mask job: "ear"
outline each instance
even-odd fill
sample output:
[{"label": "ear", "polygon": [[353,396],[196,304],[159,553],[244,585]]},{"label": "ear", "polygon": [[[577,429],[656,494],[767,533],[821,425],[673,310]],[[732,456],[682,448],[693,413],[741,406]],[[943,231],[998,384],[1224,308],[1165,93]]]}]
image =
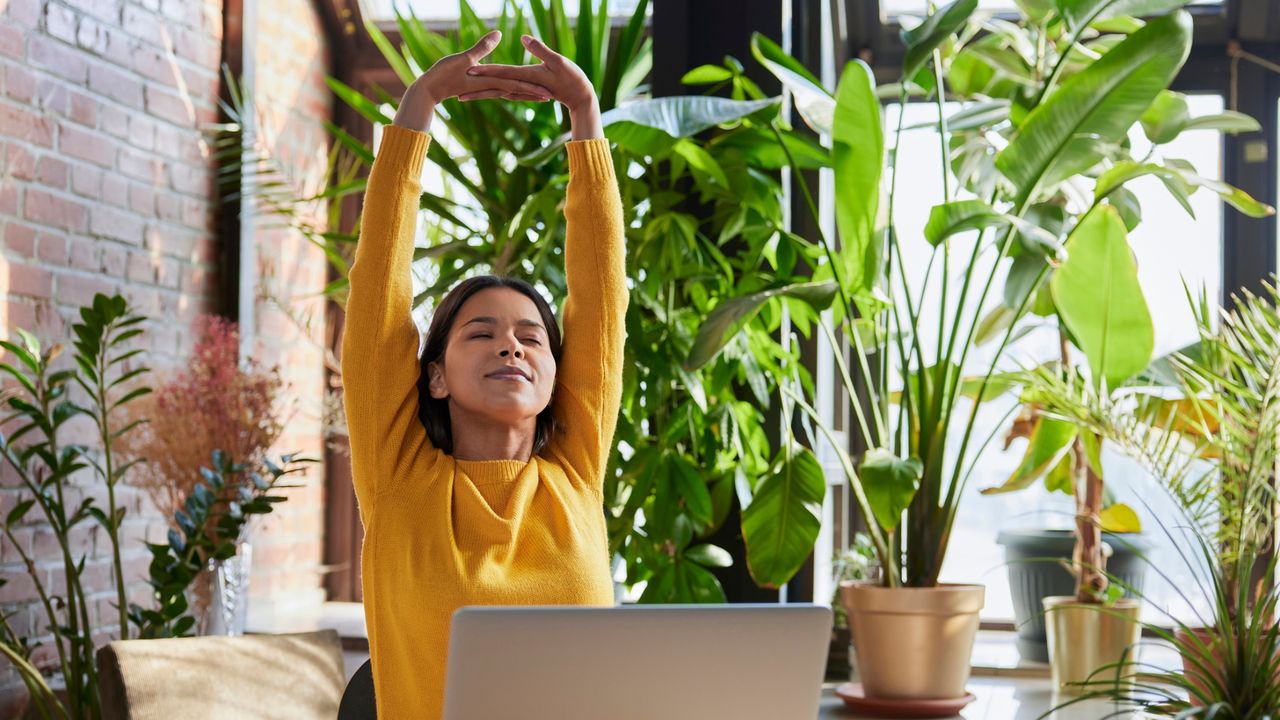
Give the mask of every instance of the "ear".
[{"label": "ear", "polygon": [[439,362],[433,362],[428,365],[428,371],[429,375],[428,386],[430,396],[435,399],[446,399],[449,395],[444,375],[444,370]]}]

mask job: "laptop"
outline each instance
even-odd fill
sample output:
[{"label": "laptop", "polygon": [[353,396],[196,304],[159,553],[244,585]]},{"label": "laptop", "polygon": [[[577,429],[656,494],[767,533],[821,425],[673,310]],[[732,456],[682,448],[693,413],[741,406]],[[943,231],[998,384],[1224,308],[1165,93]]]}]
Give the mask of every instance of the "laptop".
[{"label": "laptop", "polygon": [[444,705],[444,720],[712,720],[808,720],[817,718],[832,624],[832,610],[820,605],[735,604],[731,605],[637,605],[610,608],[571,606],[495,607],[468,606],[453,615]]}]

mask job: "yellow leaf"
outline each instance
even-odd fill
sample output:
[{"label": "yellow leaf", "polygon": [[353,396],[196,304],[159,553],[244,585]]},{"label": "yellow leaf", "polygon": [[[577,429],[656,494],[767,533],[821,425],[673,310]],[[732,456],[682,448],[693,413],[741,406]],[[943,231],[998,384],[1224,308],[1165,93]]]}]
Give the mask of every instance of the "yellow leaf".
[{"label": "yellow leaf", "polygon": [[1127,505],[1122,503],[1117,503],[1103,509],[1100,513],[1100,522],[1102,531],[1116,533],[1138,533],[1142,531],[1141,521],[1135,511]]}]

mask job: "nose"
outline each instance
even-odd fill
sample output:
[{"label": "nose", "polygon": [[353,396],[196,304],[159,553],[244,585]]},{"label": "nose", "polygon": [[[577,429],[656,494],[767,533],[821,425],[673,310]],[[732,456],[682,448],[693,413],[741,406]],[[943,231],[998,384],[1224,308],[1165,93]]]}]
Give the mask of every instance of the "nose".
[{"label": "nose", "polygon": [[505,358],[510,357],[514,357],[522,360],[524,356],[523,348],[517,338],[513,337],[509,337],[506,346],[499,351],[499,356]]}]

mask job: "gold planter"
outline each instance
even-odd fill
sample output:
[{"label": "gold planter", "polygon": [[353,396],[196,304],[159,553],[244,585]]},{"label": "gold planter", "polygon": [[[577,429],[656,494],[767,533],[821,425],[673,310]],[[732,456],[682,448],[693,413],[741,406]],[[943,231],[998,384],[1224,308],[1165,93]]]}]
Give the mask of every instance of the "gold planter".
[{"label": "gold planter", "polygon": [[1130,682],[1138,668],[1120,668],[1118,677],[1116,668],[1100,669],[1123,660],[1136,661],[1134,653],[1142,632],[1139,618],[1141,603],[1131,599],[1120,600],[1110,607],[1093,604],[1078,603],[1074,597],[1048,597],[1043,600],[1046,616],[1047,637],[1054,685],[1064,693],[1078,693],[1087,689],[1074,684],[1089,681],[1095,685],[1100,682]]},{"label": "gold planter", "polygon": [[951,699],[964,696],[970,670],[970,660],[986,589],[979,585],[946,585],[930,588],[893,588],[846,582],[841,584],[841,599],[848,615],[856,657],[858,675],[867,696],[876,698]]}]

